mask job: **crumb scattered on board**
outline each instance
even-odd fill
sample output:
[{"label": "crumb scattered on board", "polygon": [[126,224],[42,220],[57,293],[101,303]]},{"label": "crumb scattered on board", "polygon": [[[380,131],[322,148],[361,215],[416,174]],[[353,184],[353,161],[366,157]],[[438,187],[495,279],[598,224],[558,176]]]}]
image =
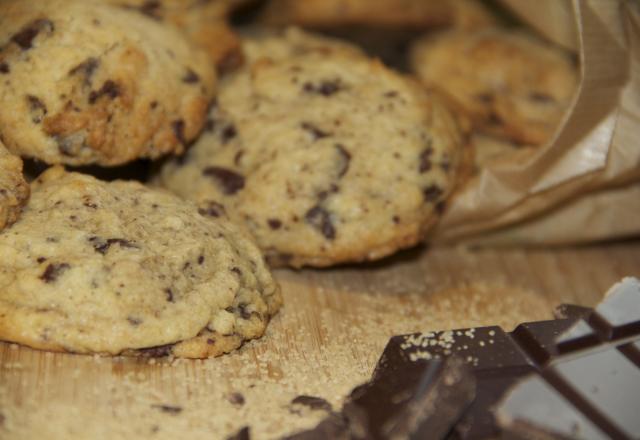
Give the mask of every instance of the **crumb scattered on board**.
[{"label": "crumb scattered on board", "polygon": [[169,439],[181,438],[200,439],[224,438],[249,425],[252,438],[274,438],[312,427],[326,415],[325,409],[315,409],[291,402],[297,395],[324,397],[336,410],[353,387],[367,380],[389,337],[404,333],[497,324],[508,330],[522,321],[548,319],[553,306],[542,296],[518,287],[481,282],[465,283],[442,290],[410,293],[382,293],[377,289],[365,292],[345,290],[325,273],[314,273],[311,285],[305,274],[280,270],[279,274],[287,306],[273,321],[265,337],[230,355],[205,361],[116,359],[37,352],[5,344],[0,347],[0,437],[10,439],[46,438],[50,440],[83,438],[100,439],[138,438]]}]

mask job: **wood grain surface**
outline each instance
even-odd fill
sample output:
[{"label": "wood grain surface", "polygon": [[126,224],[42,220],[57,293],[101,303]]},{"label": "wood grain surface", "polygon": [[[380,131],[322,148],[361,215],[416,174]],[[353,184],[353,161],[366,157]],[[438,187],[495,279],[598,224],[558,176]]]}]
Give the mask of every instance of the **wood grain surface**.
[{"label": "wood grain surface", "polygon": [[326,413],[290,403],[298,394],[323,397],[337,409],[353,387],[368,378],[389,336],[400,333],[493,324],[511,327],[521,321],[548,318],[554,305],[567,302],[593,306],[610,285],[624,276],[640,276],[640,241],[554,250],[468,250],[460,248],[428,248],[409,251],[381,263],[326,270],[276,271],[286,300],[284,309],[272,322],[265,336],[230,355],[203,361],[106,358],[40,352],[0,342],[0,439],[144,438],[224,439],[248,425],[252,438],[274,438],[315,425]]}]

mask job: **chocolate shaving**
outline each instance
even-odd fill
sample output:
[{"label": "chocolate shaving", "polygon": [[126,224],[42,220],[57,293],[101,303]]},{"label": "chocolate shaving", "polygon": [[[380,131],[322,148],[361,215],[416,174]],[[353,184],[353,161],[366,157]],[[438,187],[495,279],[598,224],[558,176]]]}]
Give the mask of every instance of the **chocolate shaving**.
[{"label": "chocolate shaving", "polygon": [[168,414],[176,415],[182,412],[183,408],[179,406],[172,405],[158,404],[153,404],[152,407]]},{"label": "chocolate shaving", "polygon": [[311,396],[307,395],[301,395],[294,398],[291,402],[292,405],[302,405],[307,407],[313,410],[321,410],[329,412],[332,411],[332,407],[330,403],[326,400],[320,397]]}]

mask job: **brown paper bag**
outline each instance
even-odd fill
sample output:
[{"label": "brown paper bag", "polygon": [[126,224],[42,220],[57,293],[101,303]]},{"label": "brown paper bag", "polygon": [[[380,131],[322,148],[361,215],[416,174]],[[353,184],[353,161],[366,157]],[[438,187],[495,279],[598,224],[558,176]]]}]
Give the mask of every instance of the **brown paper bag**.
[{"label": "brown paper bag", "polygon": [[[639,196],[636,182],[640,182],[640,10],[633,0],[548,0],[532,2],[527,0],[500,0],[546,38],[566,48],[575,50],[580,60],[581,80],[572,105],[549,143],[542,147],[529,150],[525,156],[520,152],[514,152],[513,160],[506,158],[486,164],[460,191],[453,199],[434,235],[434,241],[470,240],[479,243],[564,243],[640,234],[640,211],[637,203],[622,202],[621,192],[625,194],[625,200]],[[639,219],[635,222],[619,224],[600,211],[614,203],[624,203],[614,208],[617,214]],[[584,230],[586,219],[602,216],[593,235]]]}]

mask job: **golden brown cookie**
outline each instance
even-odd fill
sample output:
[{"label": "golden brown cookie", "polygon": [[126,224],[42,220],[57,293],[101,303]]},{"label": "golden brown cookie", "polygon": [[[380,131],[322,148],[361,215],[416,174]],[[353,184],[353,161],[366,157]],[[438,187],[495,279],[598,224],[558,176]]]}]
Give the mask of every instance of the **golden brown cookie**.
[{"label": "golden brown cookie", "polygon": [[7,151],[0,141],[0,231],[16,221],[24,204],[25,204],[29,196],[29,187],[24,178],[22,167],[22,162],[19,157],[14,156]]},{"label": "golden brown cookie", "polygon": [[386,27],[405,27],[422,28],[434,26],[454,25],[468,29],[487,26],[495,22],[492,16],[477,0],[316,0],[270,0],[264,13],[264,21],[271,24],[291,24],[309,27],[336,27],[358,25]]},{"label": "golden brown cookie", "polygon": [[157,0],[153,1],[145,0],[102,0],[109,3],[140,12],[154,19],[171,23],[175,25],[184,32],[191,41],[206,50],[219,70],[227,71],[239,66],[242,61],[242,56],[239,39],[228,23],[228,16],[233,10],[248,0]]},{"label": "golden brown cookie", "polygon": [[532,144],[542,144],[550,138],[571,102],[579,79],[578,69],[570,55],[527,34],[499,29],[489,29],[472,33],[452,31],[433,36],[428,36],[417,42],[412,49],[411,60],[412,68],[424,83],[446,95],[457,108],[470,117],[476,129],[505,138],[517,143]]},{"label": "golden brown cookie", "polygon": [[209,103],[214,94],[215,72],[206,53],[192,47],[179,31],[138,13],[108,5],[96,0],[7,0],[0,3],[0,108],[12,110],[0,112],[0,134],[9,150],[19,155],[37,158],[48,163],[117,165],[139,158],[156,158],[167,153],[180,152],[202,129]]},{"label": "golden brown cookie", "polygon": [[262,335],[270,319],[278,310],[282,301],[279,290],[255,245],[232,225],[221,219],[210,219],[198,214],[196,206],[164,191],[150,189],[138,183],[119,181],[107,183],[86,175],[65,172],[62,167],[52,167],[32,184],[32,197],[19,220],[0,235],[0,338],[41,349],[82,353],[129,354],[153,356],[166,355],[194,358],[216,356],[237,348],[244,342]]},{"label": "golden brown cookie", "polygon": [[158,177],[159,183],[183,196],[197,201],[202,212],[213,217],[227,216],[248,230],[273,264],[327,266],[341,263],[378,259],[423,240],[427,231],[436,221],[455,182],[462,141],[457,125],[441,104],[414,82],[361,55],[324,47],[275,60],[262,57],[222,84],[216,107],[211,112],[207,130],[182,159],[168,163]]}]

